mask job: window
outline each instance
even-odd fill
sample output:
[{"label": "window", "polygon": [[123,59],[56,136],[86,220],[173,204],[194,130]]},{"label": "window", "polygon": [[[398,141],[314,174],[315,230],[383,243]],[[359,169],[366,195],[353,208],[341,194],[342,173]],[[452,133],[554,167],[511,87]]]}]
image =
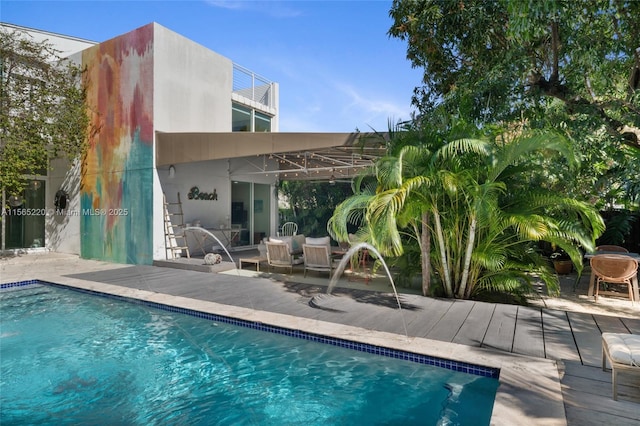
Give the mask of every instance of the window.
[{"label": "window", "polygon": [[234,103],[232,107],[232,132],[241,132],[245,131],[252,132],[271,132],[271,117],[268,115],[254,110],[245,106]]},{"label": "window", "polygon": [[271,132],[271,117],[265,114],[259,112],[255,112],[255,121],[254,132]]},{"label": "window", "polygon": [[233,104],[232,113],[232,131],[235,132],[252,131],[251,126],[251,113],[252,111],[248,108],[235,104]]}]

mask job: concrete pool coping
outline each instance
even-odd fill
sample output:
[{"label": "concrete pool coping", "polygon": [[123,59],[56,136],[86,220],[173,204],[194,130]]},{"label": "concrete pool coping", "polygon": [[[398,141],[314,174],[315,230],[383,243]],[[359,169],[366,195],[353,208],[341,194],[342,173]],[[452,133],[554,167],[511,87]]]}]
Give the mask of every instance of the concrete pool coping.
[{"label": "concrete pool coping", "polygon": [[258,310],[137,289],[61,276],[50,276],[46,281],[85,290],[224,316],[240,320],[259,323],[373,345],[471,364],[500,369],[500,377],[491,419],[491,425],[535,424],[540,425],[567,425],[557,361],[523,356],[452,343],[402,335],[284,314]]}]

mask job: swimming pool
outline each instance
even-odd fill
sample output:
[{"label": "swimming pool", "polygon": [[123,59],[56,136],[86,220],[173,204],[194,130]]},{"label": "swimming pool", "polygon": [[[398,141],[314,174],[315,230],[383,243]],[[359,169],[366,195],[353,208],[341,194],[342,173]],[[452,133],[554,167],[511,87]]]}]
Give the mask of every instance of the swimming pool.
[{"label": "swimming pool", "polygon": [[202,314],[203,318],[171,312],[171,308],[123,302],[112,298],[100,297],[54,286],[37,284],[4,290],[1,295],[1,391],[3,400],[0,423],[75,424],[84,423],[157,424],[423,424],[488,424],[498,383],[496,379],[424,365],[418,356],[413,362],[365,353],[369,351],[398,356],[381,348],[355,347],[360,352],[344,348],[321,337],[281,329],[271,333],[224,322],[234,322]]}]

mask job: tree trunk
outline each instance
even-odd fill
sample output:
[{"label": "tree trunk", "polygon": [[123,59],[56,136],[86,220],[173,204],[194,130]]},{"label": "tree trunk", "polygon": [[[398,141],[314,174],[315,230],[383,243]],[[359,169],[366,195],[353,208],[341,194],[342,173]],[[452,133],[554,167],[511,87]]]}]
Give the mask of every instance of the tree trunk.
[{"label": "tree trunk", "polygon": [[431,273],[431,264],[430,260],[431,244],[431,239],[429,226],[429,217],[428,212],[423,213],[421,223],[422,223],[421,242],[422,252],[421,250],[422,284],[422,292],[423,296],[428,296],[430,291]]},{"label": "tree trunk", "polygon": [[454,297],[454,292],[452,286],[451,279],[451,275],[446,254],[445,242],[439,215],[437,211],[438,210],[434,210],[434,219],[436,231],[436,238],[439,246],[443,272],[443,276],[445,292],[447,297],[452,298]]},{"label": "tree trunk", "polygon": [[463,270],[460,283],[460,286],[457,294],[458,298],[464,299],[466,298],[467,282],[468,280],[470,267],[472,254],[475,242],[475,237],[477,222],[476,216],[474,215],[470,219],[468,240],[465,254]]}]

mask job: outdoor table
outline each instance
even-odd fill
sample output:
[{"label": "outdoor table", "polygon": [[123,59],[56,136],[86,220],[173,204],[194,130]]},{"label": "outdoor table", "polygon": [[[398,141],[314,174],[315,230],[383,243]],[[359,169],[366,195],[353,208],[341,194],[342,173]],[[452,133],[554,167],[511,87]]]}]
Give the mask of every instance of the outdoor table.
[{"label": "outdoor table", "polygon": [[224,244],[226,249],[230,249],[234,243],[238,241],[240,237],[241,232],[246,230],[247,228],[232,227],[226,228],[210,228],[209,230],[214,233],[222,235],[222,236],[226,243]]},{"label": "outdoor table", "polygon": [[244,263],[255,264],[256,266],[256,271],[259,272],[260,270],[260,263],[263,262],[267,262],[267,258],[266,257],[258,256],[253,256],[255,257],[241,258],[239,260],[239,269],[242,269],[242,264]]},{"label": "outdoor table", "polygon": [[338,248],[332,248],[331,253],[332,256],[336,258],[342,258],[348,251],[349,250]]},{"label": "outdoor table", "polygon": [[[241,232],[247,228],[238,228],[234,227],[226,228],[213,228],[191,227],[184,228],[185,235],[190,235],[193,239],[198,250],[202,251],[203,254],[206,254],[206,248],[209,242],[212,244],[221,244],[225,250],[230,250],[233,244],[239,237]],[[215,239],[219,237],[219,241]]]}]

